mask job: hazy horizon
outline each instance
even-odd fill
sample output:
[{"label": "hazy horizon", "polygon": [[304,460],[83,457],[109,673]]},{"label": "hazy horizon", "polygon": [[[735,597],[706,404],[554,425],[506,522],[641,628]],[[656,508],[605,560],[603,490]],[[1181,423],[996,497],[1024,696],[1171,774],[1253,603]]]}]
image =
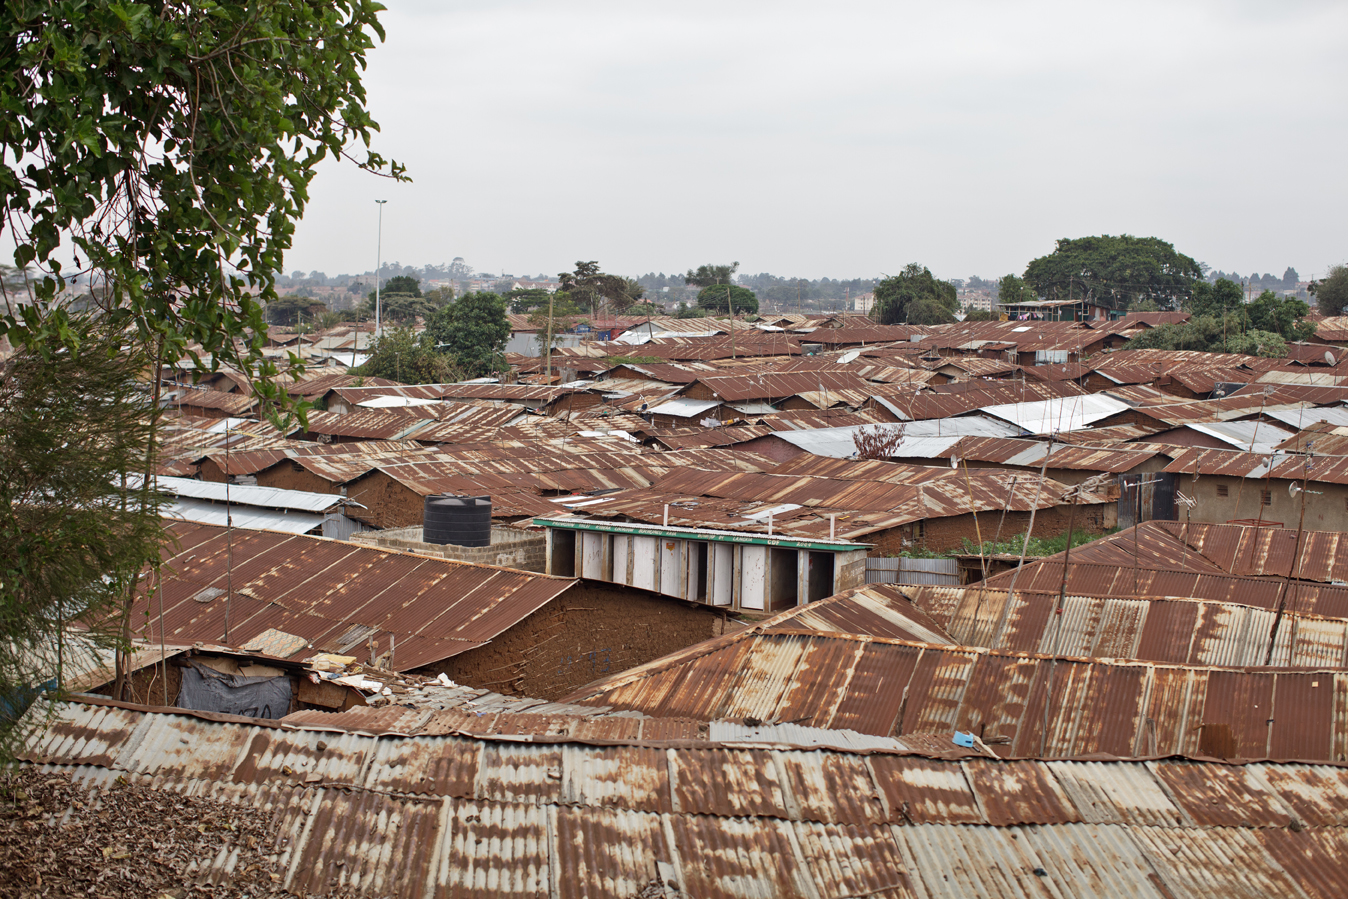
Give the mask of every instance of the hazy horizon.
[{"label": "hazy horizon", "polygon": [[323,165],[285,268],[334,273],[373,270],[376,256],[376,198],[385,199],[382,258],[420,266],[461,256],[478,270],[556,274],[583,258],[628,275],[739,260],[743,272],[819,278],[873,277],[917,260],[942,278],[999,277],[1052,250],[1056,239],[1106,233],[1158,237],[1216,269],[1280,273],[1290,265],[1309,278],[1348,258],[1343,211],[1348,195],[1344,109],[1348,107],[1347,3],[1145,2],[1107,7],[1062,2],[918,4],[705,3],[649,4],[392,0],[382,18],[389,40],[371,51],[366,80],[371,111],[382,127],[375,149],[406,164],[414,184],[396,184],[335,163]]}]

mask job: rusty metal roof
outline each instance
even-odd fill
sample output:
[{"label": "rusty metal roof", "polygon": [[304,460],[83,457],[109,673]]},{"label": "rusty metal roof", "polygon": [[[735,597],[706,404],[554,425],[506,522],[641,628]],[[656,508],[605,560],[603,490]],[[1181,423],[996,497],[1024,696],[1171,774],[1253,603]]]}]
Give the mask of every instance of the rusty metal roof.
[{"label": "rusty metal roof", "polygon": [[[1126,597],[1169,596],[1218,601],[1275,609],[1297,555],[1296,529],[1239,525],[1153,521],[1132,529],[1103,537],[1072,550],[1066,591],[1073,595]],[[1342,532],[1306,531],[1301,538],[1300,580],[1287,593],[1295,611],[1331,617],[1348,617],[1348,557],[1340,551],[1340,541],[1348,538]],[[1057,593],[1062,585],[1063,555],[1059,554],[1029,562],[1016,578],[1015,587],[1028,592]],[[1008,590],[1014,573],[1008,570],[983,582],[991,588]]]},{"label": "rusty metal roof", "polygon": [[1347,748],[1333,698],[1348,692],[1348,671],[1341,667],[1291,670],[1222,668],[1054,656],[782,628],[758,629],[721,636],[588,686],[561,701],[640,711],[648,715],[711,720],[742,715],[898,737],[915,732],[955,730],[976,733],[1004,757],[1080,757],[1101,754],[1119,757],[1212,754],[1215,750],[1203,739],[1204,728],[1227,727],[1231,733],[1230,757],[1344,761]]},{"label": "rusty metal roof", "polygon": [[[51,729],[22,753],[28,763],[67,774],[96,793],[123,781],[148,790],[207,795],[222,803],[264,807],[275,815],[282,886],[296,893],[337,891],[374,898],[472,895],[696,897],[708,899],[785,896],[966,897],[1126,896],[1153,899],[1286,896],[1326,899],[1343,895],[1343,808],[1348,807],[1348,770],[1292,764],[1233,765],[1182,760],[1058,762],[929,759],[893,753],[615,742],[607,745],[552,738],[526,742],[453,736],[412,737],[351,735],[133,708],[67,704],[56,707]],[[201,860],[202,876],[228,882],[232,854]]]},{"label": "rusty metal roof", "polygon": [[[1264,665],[1275,612],[1266,608],[1177,597],[1111,597],[1065,596],[1063,615],[1054,615],[1059,594],[1000,590],[977,587],[917,586],[898,587],[954,642],[987,648],[1099,658],[1132,659],[1176,664],[1244,667]],[[1270,663],[1273,667],[1348,667],[1348,619],[1286,612],[1279,627]],[[848,628],[860,634],[873,632]]]},{"label": "rusty metal roof", "polygon": [[[664,505],[669,504],[669,525],[766,532],[768,510],[773,508],[773,531],[785,537],[821,538],[830,534],[830,515],[835,515],[836,536],[847,541],[914,521],[961,515],[989,509],[1023,511],[1057,505],[1068,487],[1048,480],[1042,493],[1036,481],[1010,472],[986,469],[969,471],[967,483],[963,471],[881,462],[860,462],[803,455],[770,474],[748,472],[716,473],[682,469],[670,472],[649,488],[629,490],[585,500],[575,511],[593,518],[618,518],[649,523],[664,522]],[[1103,496],[1089,494],[1086,502],[1106,502]]]},{"label": "rusty metal roof", "polygon": [[[800,395],[829,394],[842,398],[862,398],[850,405],[858,405],[874,386],[851,371],[825,370],[802,372],[766,372],[729,375],[716,375],[700,377],[694,383],[706,388],[722,401],[739,402],[754,400],[774,401]],[[822,404],[824,408],[835,403]]]},{"label": "rusty metal roof", "polygon": [[914,604],[899,586],[888,584],[868,584],[783,612],[755,626],[765,630],[810,628],[828,632],[839,632],[902,639],[934,644],[955,643],[939,623],[919,606]]},{"label": "rusty metal roof", "polygon": [[[176,523],[170,529],[180,548],[165,554],[162,588],[136,601],[132,620],[139,623],[136,636],[152,643],[159,640],[159,604],[162,598],[165,638],[171,642],[230,642],[241,646],[271,628],[306,639],[315,650],[342,653],[356,645],[344,639],[358,630],[362,648],[371,629],[381,654],[396,639],[395,661],[399,670],[415,669],[479,646],[551,601],[571,586],[574,580],[414,555],[332,540],[260,531],[232,532],[218,526]],[[227,598],[231,617],[229,641],[223,641]]]},{"label": "rusty metal roof", "polygon": [[1050,449],[1048,442],[1010,438],[986,437],[964,437],[956,444],[940,454],[941,458],[957,458],[972,461],[992,462],[1017,467],[1039,467],[1048,455],[1048,469],[1068,469],[1115,473],[1127,472],[1152,458],[1160,452],[1159,448],[1143,444],[1122,448],[1085,447],[1054,443]]}]

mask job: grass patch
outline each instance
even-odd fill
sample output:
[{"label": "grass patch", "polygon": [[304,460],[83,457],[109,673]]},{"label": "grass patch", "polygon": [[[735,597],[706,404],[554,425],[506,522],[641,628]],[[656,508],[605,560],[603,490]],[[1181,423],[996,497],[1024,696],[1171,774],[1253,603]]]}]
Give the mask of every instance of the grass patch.
[{"label": "grass patch", "polygon": [[[1042,557],[1064,552],[1067,547],[1067,534],[1049,538],[1031,537],[1025,549],[1026,557]],[[961,550],[940,552],[922,549],[906,550],[898,555],[910,558],[951,558],[962,555],[979,555],[979,544],[965,538]],[[981,549],[984,556],[1000,555],[1020,555],[1022,546],[1025,541],[1025,533],[1007,540],[998,542],[986,541]],[[1117,527],[1100,534],[1076,530],[1072,533],[1072,547],[1078,547],[1104,536],[1117,532]]]}]

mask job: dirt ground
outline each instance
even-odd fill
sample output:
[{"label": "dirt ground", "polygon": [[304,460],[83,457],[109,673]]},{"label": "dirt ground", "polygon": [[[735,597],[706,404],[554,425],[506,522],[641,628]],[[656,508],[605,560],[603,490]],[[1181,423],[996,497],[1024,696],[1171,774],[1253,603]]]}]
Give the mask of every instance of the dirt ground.
[{"label": "dirt ground", "polygon": [[[118,782],[105,792],[93,793],[73,784],[68,775],[42,772],[29,766],[0,772],[0,895],[17,899],[88,897],[112,899],[223,899],[227,897],[293,897],[281,884],[281,873],[276,864],[277,838],[268,812]],[[232,847],[240,853],[235,876],[229,883],[212,883],[192,868],[215,859],[223,849]]]}]

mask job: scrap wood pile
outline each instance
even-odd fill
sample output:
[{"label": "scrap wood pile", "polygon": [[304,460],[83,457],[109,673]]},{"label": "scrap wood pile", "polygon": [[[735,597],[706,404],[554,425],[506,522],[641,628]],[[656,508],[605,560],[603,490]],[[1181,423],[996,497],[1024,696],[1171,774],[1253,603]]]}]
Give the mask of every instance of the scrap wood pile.
[{"label": "scrap wood pile", "polygon": [[[0,776],[0,895],[22,899],[41,897],[106,897],[110,899],[183,899],[187,897],[294,896],[282,885],[278,859],[284,850],[284,838],[278,836],[271,812],[200,797],[189,797],[116,778],[99,791],[72,782],[71,775],[26,767]],[[224,853],[238,854],[229,883],[212,883],[206,877],[216,859]]]}]

